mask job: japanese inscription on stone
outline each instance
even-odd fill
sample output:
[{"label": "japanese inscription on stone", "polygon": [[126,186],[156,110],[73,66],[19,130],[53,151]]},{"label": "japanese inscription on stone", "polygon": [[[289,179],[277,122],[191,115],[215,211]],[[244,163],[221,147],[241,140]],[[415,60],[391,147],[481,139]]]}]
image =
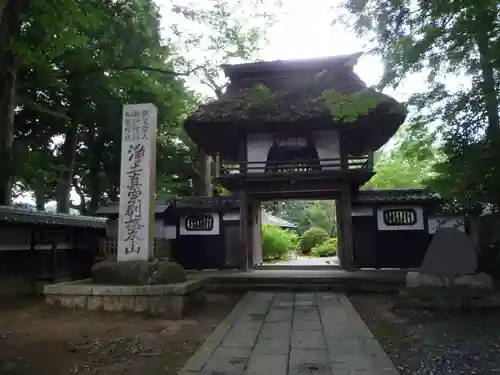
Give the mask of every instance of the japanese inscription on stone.
[{"label": "japanese inscription on stone", "polygon": [[154,215],[155,158],[157,109],[151,104],[124,105],[123,114],[120,195],[118,246],[117,261],[136,260],[148,260],[153,247]]}]

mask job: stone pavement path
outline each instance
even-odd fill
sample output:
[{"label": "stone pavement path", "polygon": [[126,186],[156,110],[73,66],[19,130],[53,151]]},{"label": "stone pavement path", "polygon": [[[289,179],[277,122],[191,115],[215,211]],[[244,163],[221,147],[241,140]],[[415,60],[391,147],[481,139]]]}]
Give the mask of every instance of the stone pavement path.
[{"label": "stone pavement path", "polygon": [[370,331],[361,319],[345,295],[337,293],[248,292],[227,318],[217,328],[198,351],[187,363],[179,375],[314,375],[398,375],[398,372]]}]

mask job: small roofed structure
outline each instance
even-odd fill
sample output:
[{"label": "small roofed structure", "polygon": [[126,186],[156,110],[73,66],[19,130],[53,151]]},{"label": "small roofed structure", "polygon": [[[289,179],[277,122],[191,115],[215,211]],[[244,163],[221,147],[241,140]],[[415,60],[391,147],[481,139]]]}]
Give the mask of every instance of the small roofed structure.
[{"label": "small roofed structure", "polygon": [[37,292],[39,286],[49,282],[52,283],[63,280],[74,280],[88,277],[95,258],[100,239],[105,236],[107,221],[103,218],[45,212],[28,209],[0,206],[0,295],[17,295]]},{"label": "small roofed structure", "polygon": [[268,213],[263,210],[262,211],[262,224],[265,225],[269,225],[278,227],[283,228],[297,228],[297,225],[288,221],[275,216]]},{"label": "small roofed structure", "polygon": [[[222,157],[232,160],[239,160],[238,140],[247,133],[264,132],[333,129],[338,129],[343,133],[341,137],[346,152],[352,155],[361,155],[378,149],[395,133],[406,117],[406,111],[398,102],[386,95],[372,90],[354,73],[353,68],[362,53],[349,55],[299,60],[261,62],[223,66],[225,74],[231,81],[224,95],[217,100],[199,107],[185,122],[186,131],[196,144],[210,154],[220,153]],[[360,114],[357,118],[344,118],[341,112],[348,108],[359,110]],[[366,105],[371,108],[366,111],[361,107]]]}]

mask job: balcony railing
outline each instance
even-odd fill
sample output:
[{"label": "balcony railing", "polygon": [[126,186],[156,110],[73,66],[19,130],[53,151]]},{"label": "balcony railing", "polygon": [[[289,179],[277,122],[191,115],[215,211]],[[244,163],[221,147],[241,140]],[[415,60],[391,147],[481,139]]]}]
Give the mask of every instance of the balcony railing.
[{"label": "balcony railing", "polygon": [[216,156],[215,165],[215,169],[216,177],[243,174],[254,174],[271,173],[275,174],[298,173],[312,173],[320,171],[337,171],[358,170],[362,169],[369,170],[373,170],[373,154],[359,157],[352,157],[342,160],[339,158],[333,158],[301,160],[265,161],[235,162],[229,163],[221,162],[219,157]]}]

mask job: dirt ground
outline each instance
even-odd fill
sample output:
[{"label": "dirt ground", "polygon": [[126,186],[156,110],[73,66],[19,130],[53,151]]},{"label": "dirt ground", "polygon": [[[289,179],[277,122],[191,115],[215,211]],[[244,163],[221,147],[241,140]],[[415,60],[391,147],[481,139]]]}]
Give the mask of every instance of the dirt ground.
[{"label": "dirt ground", "polygon": [[55,375],[81,373],[94,374],[151,374],[176,375],[178,371],[212,331],[229,313],[240,299],[242,295],[233,295],[209,295],[207,303],[202,307],[190,313],[184,320],[174,321],[128,314],[119,314],[99,312],[75,311],[59,308],[49,308],[42,299],[0,300],[0,375]]},{"label": "dirt ground", "polygon": [[379,341],[402,375],[418,374],[435,375],[489,375],[500,374],[500,309],[449,313],[416,309],[397,310],[393,306],[396,296],[374,295],[356,295],[349,297],[354,306]]}]

